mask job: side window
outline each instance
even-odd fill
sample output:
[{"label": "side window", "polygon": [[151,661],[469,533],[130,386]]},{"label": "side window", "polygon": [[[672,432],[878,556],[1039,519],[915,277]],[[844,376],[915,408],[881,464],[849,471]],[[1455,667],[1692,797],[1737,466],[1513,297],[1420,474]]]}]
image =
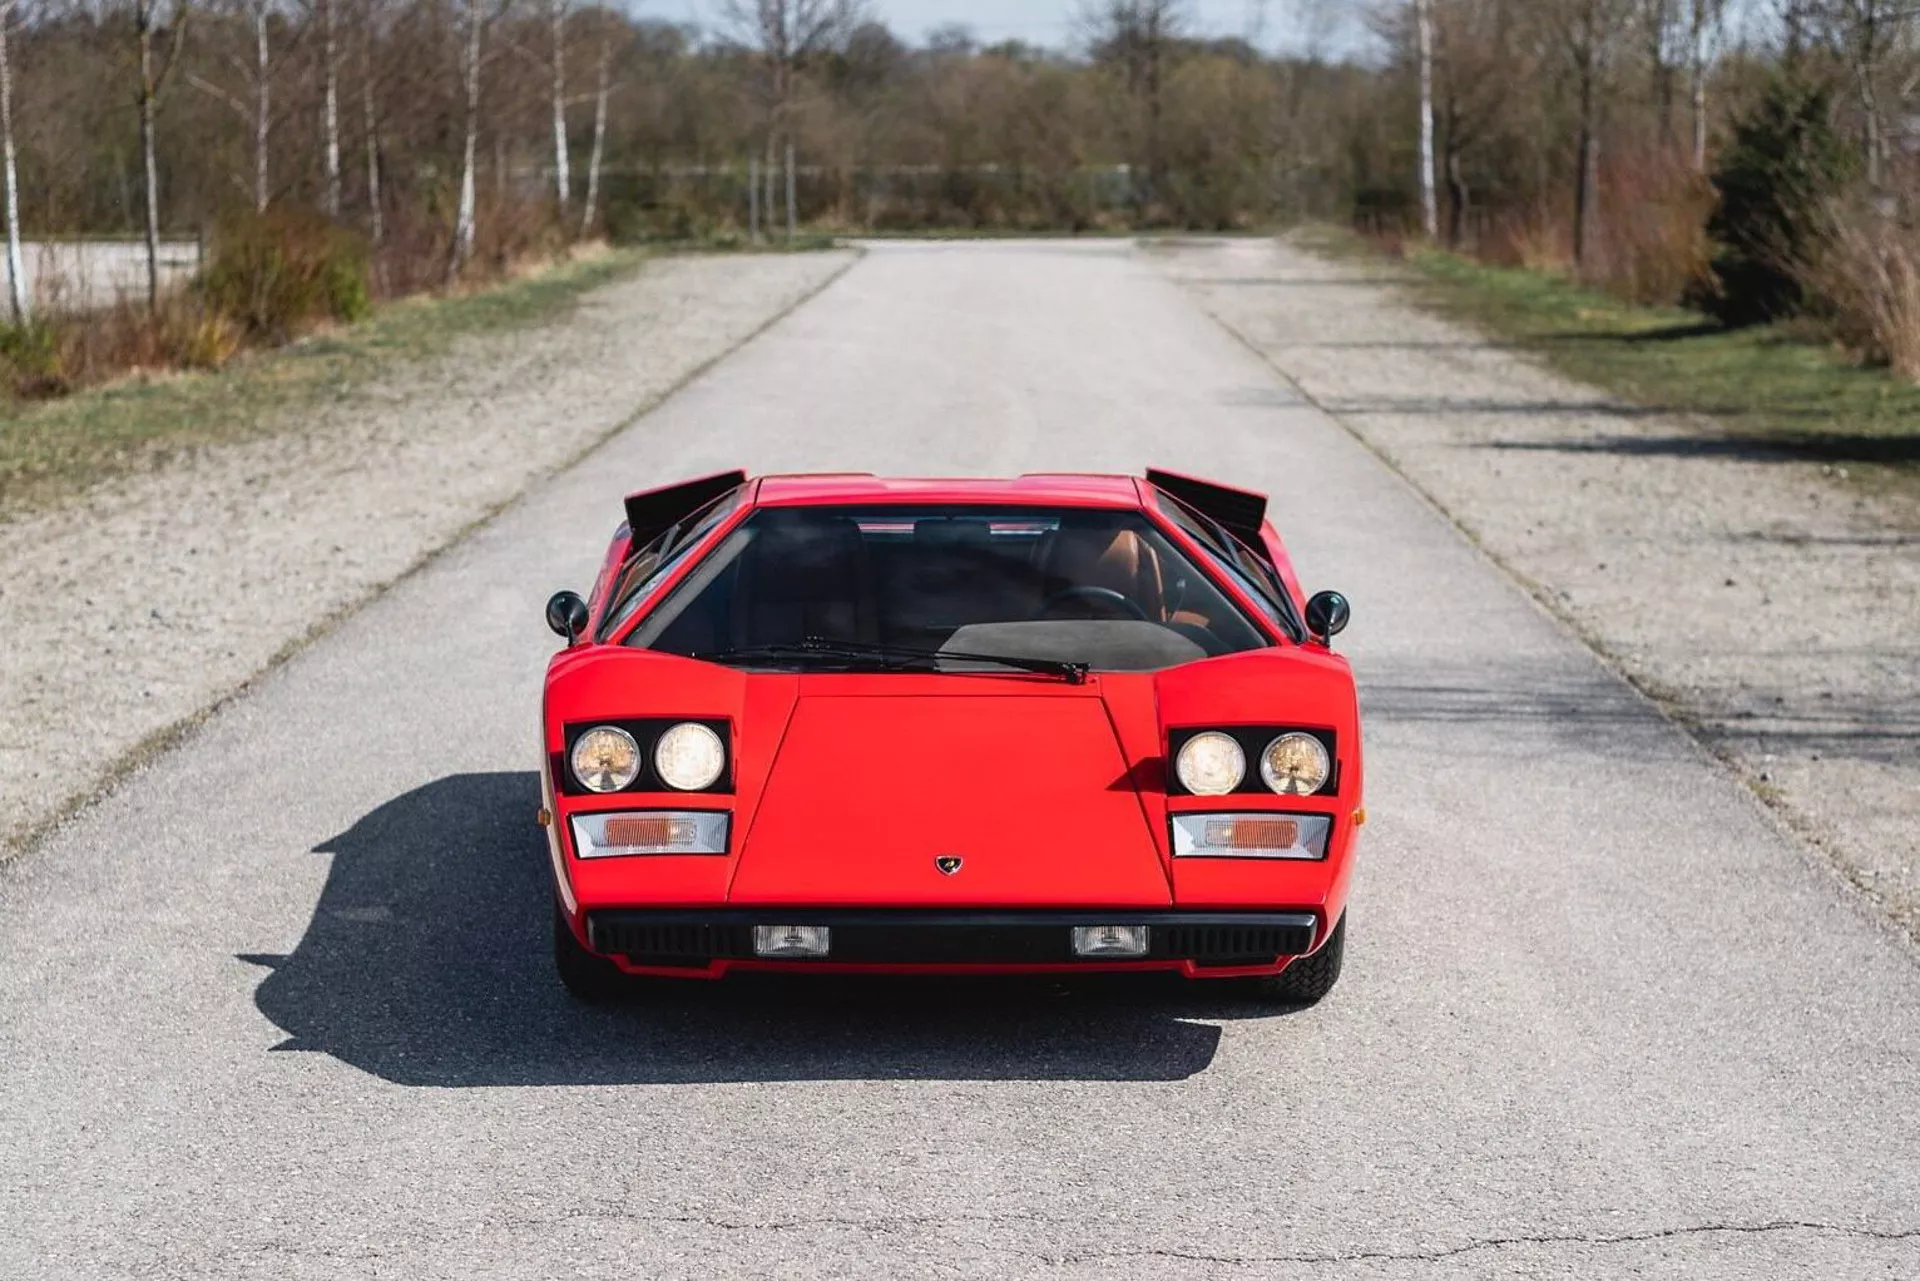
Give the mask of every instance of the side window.
[{"label": "side window", "polygon": [[598,634],[603,641],[626,622],[701,541],[735,509],[737,492],[722,497],[667,529],[630,557],[610,598],[612,602]]},{"label": "side window", "polygon": [[1263,616],[1285,635],[1299,639],[1290,614],[1281,604],[1285,596],[1276,576],[1252,554],[1239,547],[1230,534],[1169,496],[1160,495],[1158,501],[1161,512],[1197,542],[1211,565],[1234,582],[1259,609]]}]

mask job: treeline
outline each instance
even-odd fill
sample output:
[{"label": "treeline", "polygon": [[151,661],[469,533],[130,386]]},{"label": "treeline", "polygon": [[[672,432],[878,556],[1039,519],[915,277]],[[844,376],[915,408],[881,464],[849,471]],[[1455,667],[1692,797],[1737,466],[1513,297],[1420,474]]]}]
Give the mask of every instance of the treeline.
[{"label": "treeline", "polygon": [[1378,112],[1405,123],[1385,149],[1368,155],[1354,199],[1359,224],[1389,237],[1424,237],[1493,262],[1559,268],[1635,301],[1692,303],[1736,325],[1799,316],[1866,356],[1920,375],[1920,239],[1914,223],[1920,189],[1914,96],[1920,89],[1920,7],[1891,0],[1761,0],[1735,8],[1725,0],[1399,0],[1378,22],[1390,56],[1372,88]]},{"label": "treeline", "polygon": [[363,255],[371,293],[416,291],[592,236],[716,238],[778,235],[793,224],[828,230],[1251,228],[1310,218],[1350,219],[1387,237],[1420,236],[1495,260],[1562,267],[1635,299],[1707,301],[1746,318],[1830,304],[1850,289],[1821,247],[1849,243],[1884,275],[1886,245],[1903,243],[1913,166],[1909,99],[1920,80],[1915,8],[1889,0],[1767,0],[1736,24],[1725,0],[1395,0],[1365,9],[1384,57],[1281,55],[1198,31],[1188,0],[1089,0],[1070,48],[979,43],[961,26],[910,46],[853,0],[710,0],[694,24],[560,0],[0,0],[0,95],[17,225],[36,235],[183,235],[247,247],[226,274],[236,295],[255,288],[248,262],[274,263],[276,237],[305,244],[309,297],[338,300],[342,246]]},{"label": "treeline", "polygon": [[[389,289],[418,288],[474,261],[497,262],[552,239],[594,233],[695,236],[748,231],[756,208],[769,228],[797,221],[849,229],[955,226],[1027,229],[1122,225],[1243,226],[1297,215],[1342,215],[1348,199],[1346,140],[1373,74],[1352,66],[1265,56],[1244,41],[1197,38],[1180,3],[1126,0],[1089,13],[1083,40],[1069,52],[977,43],[960,27],[913,48],[848,0],[715,0],[698,27],[555,0],[7,0],[20,221],[31,234],[141,233],[151,207],[158,235],[203,235],[249,212],[310,210],[367,238]],[[141,123],[152,120],[152,184]]]}]

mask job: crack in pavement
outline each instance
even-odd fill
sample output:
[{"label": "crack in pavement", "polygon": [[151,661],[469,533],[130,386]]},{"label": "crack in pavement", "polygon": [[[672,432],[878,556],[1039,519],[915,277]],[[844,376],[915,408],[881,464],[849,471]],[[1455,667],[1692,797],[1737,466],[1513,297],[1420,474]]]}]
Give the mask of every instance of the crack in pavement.
[{"label": "crack in pavement", "polygon": [[1450,1247],[1416,1251],[1369,1250],[1265,1255],[1220,1255],[1164,1249],[1118,1250],[1059,1256],[1054,1262],[1068,1264],[1127,1258],[1157,1258],[1238,1266],[1249,1266],[1281,1263],[1313,1265],[1365,1262],[1434,1262],[1479,1252],[1526,1246],[1590,1245],[1603,1247],[1636,1244],[1711,1234],[1758,1235],[1786,1232],[1810,1232],[1892,1242],[1920,1240],[1920,1228],[1887,1230],[1806,1220],[1777,1220],[1753,1224],[1707,1224],[1669,1227],[1622,1234],[1550,1233],[1481,1238]]}]

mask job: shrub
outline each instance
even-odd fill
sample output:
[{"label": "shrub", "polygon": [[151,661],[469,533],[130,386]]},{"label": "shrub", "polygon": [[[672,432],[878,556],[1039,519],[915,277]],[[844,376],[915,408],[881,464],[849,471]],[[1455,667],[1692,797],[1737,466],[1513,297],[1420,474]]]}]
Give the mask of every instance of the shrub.
[{"label": "shrub", "polygon": [[1711,190],[1672,149],[1644,144],[1618,150],[1603,164],[1600,193],[1603,215],[1596,228],[1593,260],[1585,273],[1586,279],[1614,296],[1636,304],[1672,304],[1698,294],[1710,277],[1711,246],[1705,228],[1712,205]]},{"label": "shrub", "polygon": [[1823,87],[1806,85],[1790,75],[1773,78],[1749,112],[1735,122],[1732,143],[1722,154],[1711,178],[1719,199],[1707,229],[1716,247],[1713,263],[1714,288],[1704,304],[1729,325],[1761,323],[1800,312],[1809,300],[1802,287],[1807,265],[1817,251],[1820,204],[1841,194],[1854,178],[1854,155],[1832,126],[1830,93]]},{"label": "shrub", "polygon": [[1863,203],[1827,206],[1817,254],[1802,268],[1802,287],[1825,304],[1835,340],[1869,361],[1886,364],[1908,379],[1920,379],[1920,233]]},{"label": "shrub", "polygon": [[71,388],[61,333],[49,322],[42,320],[0,326],[0,376],[11,395],[29,399],[62,395]]},{"label": "shrub", "polygon": [[304,212],[276,210],[231,220],[220,229],[199,288],[210,307],[235,321],[251,339],[282,342],[323,320],[353,321],[371,310],[367,257],[359,238],[316,215]]}]

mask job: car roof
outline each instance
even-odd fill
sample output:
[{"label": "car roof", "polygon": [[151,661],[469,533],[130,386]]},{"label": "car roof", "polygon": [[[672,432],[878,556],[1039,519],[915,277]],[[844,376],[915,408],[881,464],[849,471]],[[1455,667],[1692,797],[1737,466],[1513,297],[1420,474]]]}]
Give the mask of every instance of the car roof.
[{"label": "car roof", "polygon": [[751,501],[757,506],[800,506],[834,504],[870,504],[969,503],[1017,506],[1040,505],[1139,508],[1142,503],[1139,482],[1132,476],[1066,473],[1037,473],[1008,478],[882,478],[869,473],[774,474],[759,478]]}]

